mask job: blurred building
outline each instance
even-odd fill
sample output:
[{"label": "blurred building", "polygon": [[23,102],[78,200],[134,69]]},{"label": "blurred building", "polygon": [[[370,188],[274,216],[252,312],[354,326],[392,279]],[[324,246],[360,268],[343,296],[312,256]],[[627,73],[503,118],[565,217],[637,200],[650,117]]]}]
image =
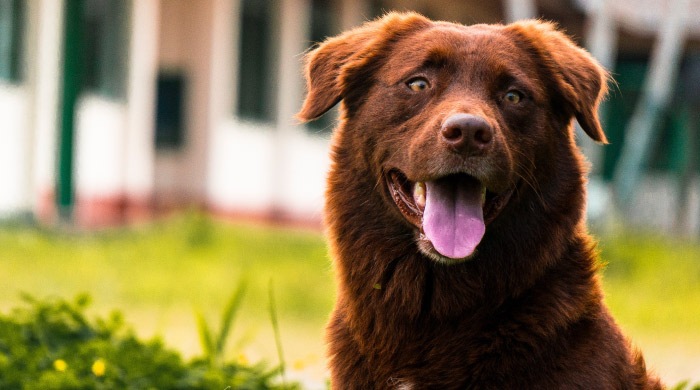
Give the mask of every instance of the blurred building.
[{"label": "blurred building", "polygon": [[[500,2],[427,0],[0,0],[0,217],[30,216],[47,222],[70,217],[83,227],[101,226],[147,217],[160,210],[197,205],[221,214],[243,217],[270,218],[317,223],[321,217],[329,138],[334,122],[333,113],[315,123],[300,126],[292,117],[303,100],[302,55],[313,43],[393,9],[419,11],[433,18],[467,23],[502,22],[525,15],[553,19],[610,67],[619,84],[605,107],[606,129],[613,144],[599,151],[590,148],[603,184],[610,180],[624,139],[625,124],[637,101],[663,17],[672,0],[619,1],[570,0],[504,1]],[[664,111],[664,121],[648,165],[657,181],[641,183],[653,194],[661,181],[691,173],[686,206],[698,216],[697,179],[700,139],[698,135],[700,26],[700,1],[690,0],[687,27],[672,108]],[[674,207],[664,194],[663,207]]]}]

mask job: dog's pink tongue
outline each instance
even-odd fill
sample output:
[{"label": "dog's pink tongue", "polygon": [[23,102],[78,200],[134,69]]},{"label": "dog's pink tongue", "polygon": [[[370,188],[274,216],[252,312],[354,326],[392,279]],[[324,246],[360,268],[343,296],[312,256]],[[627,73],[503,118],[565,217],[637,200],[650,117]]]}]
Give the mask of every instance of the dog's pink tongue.
[{"label": "dog's pink tongue", "polygon": [[423,229],[425,234],[437,251],[444,256],[455,259],[460,259],[471,255],[483,237],[485,230],[482,206],[482,186],[476,179],[465,176],[453,176],[449,178],[426,182],[426,201],[423,219]]}]

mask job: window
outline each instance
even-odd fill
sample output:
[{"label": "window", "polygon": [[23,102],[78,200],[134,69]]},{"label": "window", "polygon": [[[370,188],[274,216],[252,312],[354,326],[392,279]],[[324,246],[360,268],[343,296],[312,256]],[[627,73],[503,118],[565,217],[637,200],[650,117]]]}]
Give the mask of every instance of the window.
[{"label": "window", "polygon": [[369,0],[369,10],[371,17],[370,19],[373,19],[379,17],[383,15],[387,12],[388,8],[385,5],[383,0]]},{"label": "window", "polygon": [[157,149],[173,149],[182,146],[184,135],[184,126],[185,84],[185,75],[178,73],[172,74],[159,74],[157,83],[156,124],[155,136],[156,135],[155,141]]},{"label": "window", "polygon": [[[339,33],[338,9],[334,0],[312,0],[311,27],[311,46],[315,47],[326,39]],[[316,133],[328,133],[335,127],[338,114],[337,106],[316,120],[308,124],[309,131]]]},{"label": "window", "polygon": [[607,180],[612,180],[615,168],[622,150],[625,128],[636,107],[638,101],[641,95],[642,87],[647,69],[648,58],[641,58],[637,59],[620,59],[616,65],[615,73],[615,81],[618,88],[612,88],[610,96],[603,106],[604,111],[605,133],[611,143],[604,148],[603,171],[603,177]]},{"label": "window", "polygon": [[275,98],[272,93],[273,87],[276,79],[275,74],[277,62],[274,53],[273,39],[275,20],[275,1],[243,0],[241,4],[241,21],[240,25],[238,95],[236,111],[241,118],[262,121],[273,121],[275,117]]},{"label": "window", "polygon": [[121,99],[125,97],[126,91],[126,79],[128,51],[128,40],[127,29],[129,2],[122,0],[91,0],[83,3],[82,28],[84,40],[83,61],[83,87],[87,91],[111,98]]},{"label": "window", "polygon": [[[603,172],[603,179],[612,180],[616,166],[620,157],[625,139],[625,131],[632,116],[635,112],[642,97],[645,80],[648,72],[649,58],[622,57],[618,61],[614,72],[616,85],[605,104],[605,130],[610,143],[604,149]],[[688,77],[690,63],[687,58],[679,80],[674,103],[661,112],[653,142],[644,169],[652,171],[667,172],[681,172],[689,153],[693,153],[699,145],[688,145],[684,135],[684,129],[695,125],[693,116],[686,115],[695,109],[687,105],[692,99],[692,95],[683,95],[685,85],[692,85],[693,81],[689,78],[684,80],[684,76]],[[690,107],[690,111],[683,111]]]},{"label": "window", "polygon": [[339,23],[338,18],[338,11],[335,2],[332,0],[312,0],[311,27],[311,39],[313,44],[319,43],[329,37],[337,34],[340,32],[338,27]]},{"label": "window", "polygon": [[23,0],[0,0],[0,80],[4,80],[13,83],[18,83],[22,81],[24,77],[24,40],[26,12],[26,2]]}]

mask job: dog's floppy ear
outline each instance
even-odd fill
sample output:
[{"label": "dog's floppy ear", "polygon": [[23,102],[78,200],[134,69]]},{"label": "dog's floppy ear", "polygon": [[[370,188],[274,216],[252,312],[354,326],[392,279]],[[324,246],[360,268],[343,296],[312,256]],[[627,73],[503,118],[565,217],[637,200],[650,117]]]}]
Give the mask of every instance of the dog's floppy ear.
[{"label": "dog's floppy ear", "polygon": [[377,63],[385,48],[399,37],[429,24],[429,20],[416,13],[400,13],[392,12],[378,19],[365,24],[335,37],[329,38],[318,47],[307,54],[305,73],[307,84],[307,95],[301,110],[296,116],[300,121],[308,121],[318,118],[344,98],[351,77],[367,67]]},{"label": "dog's floppy ear", "polygon": [[535,20],[529,20],[514,23],[506,27],[525,39],[527,43],[534,51],[540,62],[552,75],[555,86],[565,101],[570,105],[577,120],[585,132],[594,140],[601,143],[607,143],[607,139],[601,127],[598,114],[599,103],[607,92],[608,74],[588,52],[578,46],[562,32],[558,31],[554,24]]}]

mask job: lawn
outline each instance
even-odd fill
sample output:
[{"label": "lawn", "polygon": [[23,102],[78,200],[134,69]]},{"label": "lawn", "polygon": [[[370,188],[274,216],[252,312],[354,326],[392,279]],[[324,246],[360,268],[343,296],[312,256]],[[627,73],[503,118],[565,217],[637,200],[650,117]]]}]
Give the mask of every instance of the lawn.
[{"label": "lawn", "polygon": [[649,366],[654,367],[660,375],[670,383],[692,378],[693,382],[700,382],[700,244],[645,234],[628,234],[618,235],[601,240],[602,259],[607,263],[603,278],[607,302],[623,329],[644,352]]},{"label": "lawn", "polygon": [[[285,358],[291,378],[306,378],[311,387],[324,384],[322,329],[333,302],[333,275],[323,239],[320,233],[214,221],[196,214],[186,214],[137,228],[96,233],[60,233],[31,228],[10,226],[0,229],[0,308],[3,312],[19,304],[21,291],[38,296],[57,295],[68,298],[84,291],[93,296],[92,312],[103,316],[113,309],[119,309],[143,337],[162,337],[167,344],[190,356],[201,353],[195,316],[201,312],[212,324],[217,324],[226,302],[243,279],[248,287],[228,350],[228,358],[252,361],[264,360],[276,365],[277,355],[269,312],[269,287],[274,292]],[[685,378],[700,382],[700,245],[637,234],[611,237],[601,240],[602,257],[608,263],[604,273],[606,299],[622,327],[645,352],[648,362],[671,384]]]},{"label": "lawn", "polygon": [[88,234],[60,233],[22,228],[5,228],[0,231],[0,309],[4,311],[19,304],[21,291],[37,296],[56,295],[69,298],[86,291],[93,297],[93,312],[104,316],[114,309],[120,310],[142,337],[161,336],[167,345],[177,348],[187,357],[201,353],[195,315],[200,312],[213,324],[218,325],[224,306],[244,278],[248,287],[230,339],[229,358],[258,362],[261,358],[276,366],[278,360],[269,312],[269,288],[272,283],[286,360],[292,379],[296,373],[323,383],[323,327],[333,302],[333,278],[324,242],[318,233],[293,231],[249,225],[235,225],[213,221],[194,214],[188,214],[132,230],[122,230]]}]

